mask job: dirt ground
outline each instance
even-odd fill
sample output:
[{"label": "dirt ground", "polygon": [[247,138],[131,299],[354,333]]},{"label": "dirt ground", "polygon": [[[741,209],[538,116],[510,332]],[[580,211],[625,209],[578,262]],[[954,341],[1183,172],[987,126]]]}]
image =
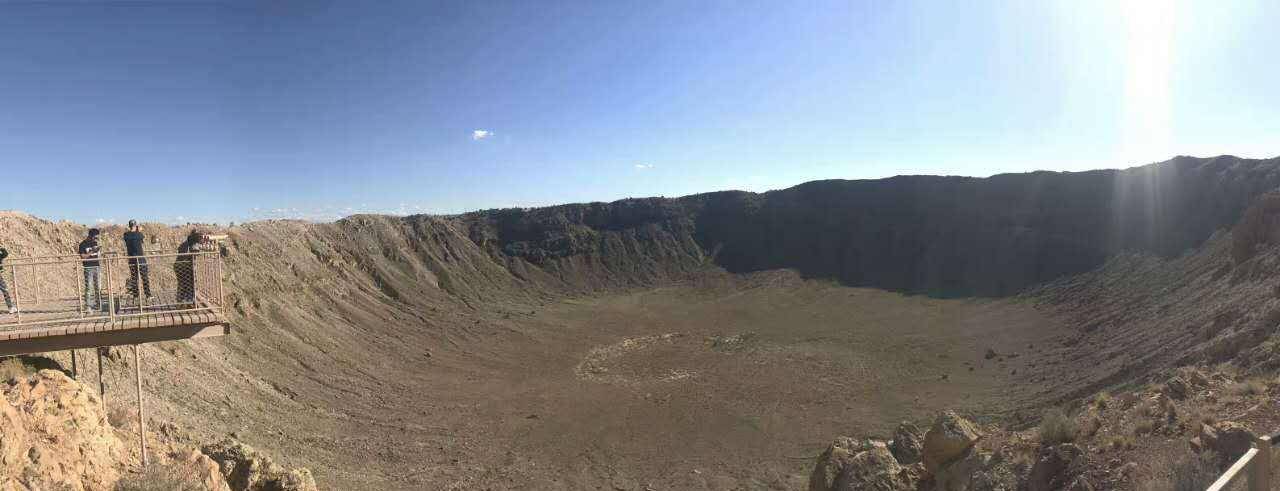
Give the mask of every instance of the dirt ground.
[{"label": "dirt ground", "polygon": [[434,352],[410,392],[387,395],[379,414],[363,414],[355,420],[384,422],[331,442],[370,439],[382,442],[376,466],[315,469],[320,479],[339,489],[357,488],[357,483],[409,489],[438,488],[803,489],[814,458],[836,434],[887,436],[899,420],[927,421],[940,408],[954,408],[979,417],[1004,412],[1034,398],[1036,391],[1018,381],[1016,360],[983,359],[987,348],[1008,355],[1055,338],[1063,328],[1028,307],[1007,301],[941,300],[801,280],[789,272],[766,272],[742,278],[722,274],[693,283],[632,293],[570,299],[526,312],[511,312],[508,327]]}]

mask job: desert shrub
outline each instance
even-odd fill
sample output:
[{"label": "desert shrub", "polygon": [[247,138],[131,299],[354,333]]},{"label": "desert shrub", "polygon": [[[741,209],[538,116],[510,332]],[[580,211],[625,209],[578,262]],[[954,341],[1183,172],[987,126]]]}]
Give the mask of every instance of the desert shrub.
[{"label": "desert shrub", "polygon": [[1261,196],[1245,211],[1241,219],[1232,229],[1232,239],[1231,252],[1233,260],[1238,264],[1253,258],[1258,245],[1270,242],[1269,224],[1275,215],[1280,214],[1280,193],[1269,193]]},{"label": "desert shrub", "polygon": [[1172,459],[1165,457],[1156,462],[1152,462],[1152,468],[1162,471],[1150,479],[1145,480],[1140,489],[1152,491],[1201,491],[1209,487],[1218,476],[1218,469],[1212,456],[1206,453],[1198,455],[1185,452]]},{"label": "desert shrub", "polygon": [[1096,395],[1094,399],[1094,406],[1100,409],[1107,409],[1111,405],[1112,401],[1112,396],[1108,392],[1104,391]]},{"label": "desert shrub", "polygon": [[1233,384],[1227,388],[1229,393],[1240,397],[1246,397],[1264,394],[1268,391],[1265,383],[1258,379],[1250,379]]},{"label": "desert shrub", "polygon": [[189,468],[178,464],[170,465],[153,464],[143,469],[142,473],[128,475],[118,481],[115,487],[115,491],[202,491],[206,489],[200,477]]},{"label": "desert shrub", "polygon": [[1111,447],[1112,450],[1117,451],[1132,449],[1135,443],[1131,437],[1124,435],[1112,435],[1106,444]]},{"label": "desert shrub", "polygon": [[7,381],[17,378],[26,376],[30,373],[26,366],[17,358],[10,358],[0,359],[0,382]]},{"label": "desert shrub", "polygon": [[1139,399],[1137,395],[1131,392],[1124,392],[1114,398],[1117,407],[1122,408],[1132,407]]},{"label": "desert shrub", "polygon": [[1039,428],[1039,434],[1042,445],[1055,445],[1061,443],[1071,442],[1075,440],[1078,430],[1076,423],[1070,418],[1059,408],[1050,408],[1043,416]]},{"label": "desert shrub", "polygon": [[1151,433],[1155,430],[1156,424],[1155,422],[1149,419],[1142,419],[1135,422],[1132,428],[1133,435],[1143,435]]}]

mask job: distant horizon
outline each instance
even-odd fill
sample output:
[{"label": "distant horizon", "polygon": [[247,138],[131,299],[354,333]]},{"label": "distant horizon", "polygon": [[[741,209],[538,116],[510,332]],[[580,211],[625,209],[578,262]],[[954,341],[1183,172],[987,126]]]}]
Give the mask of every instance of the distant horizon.
[{"label": "distant horizon", "polygon": [[229,0],[220,2],[0,2],[0,44],[24,56],[0,57],[0,178],[8,185],[0,206],[88,224],[138,218],[167,223],[244,221],[280,217],[325,221],[360,212],[453,214],[495,207],[528,207],[644,196],[677,196],[731,189],[760,192],[822,179],[872,179],[903,175],[987,176],[1016,172],[1122,168],[1180,155],[1271,155],[1280,124],[1280,65],[1271,62],[1280,40],[1280,2],[1159,0],[1048,2],[985,0],[955,4],[923,1],[817,0],[810,2],[594,2],[585,0],[480,2]]},{"label": "distant horizon", "polygon": [[287,216],[265,216],[236,219],[200,221],[192,220],[180,222],[154,220],[144,217],[132,217],[116,220],[87,222],[66,218],[51,217],[20,209],[0,209],[0,213],[19,213],[50,222],[68,222],[87,227],[105,226],[123,226],[129,219],[136,219],[145,224],[175,227],[207,225],[216,226],[244,225],[259,222],[283,220],[313,223],[332,223],[356,216],[366,215],[399,217],[424,216],[451,217],[492,210],[513,209],[535,209],[578,204],[611,203],[630,200],[651,199],[676,199],[707,194],[726,192],[744,192],[759,194],[785,190],[813,182],[826,181],[877,181],[905,177],[956,177],[982,179],[1003,175],[1029,174],[1042,172],[1065,173],[1082,173],[1100,171],[1120,171],[1167,163],[1180,158],[1191,158],[1205,160],[1227,157],[1245,160],[1269,160],[1280,159],[1280,154],[1269,157],[1249,157],[1232,154],[1221,154],[1210,156],[1176,155],[1164,160],[1125,167],[1104,167],[1076,170],[1059,170],[1043,169],[982,175],[932,174],[897,174],[889,176],[869,178],[843,178],[835,177],[809,180],[778,188],[764,190],[718,189],[671,196],[663,195],[631,196],[609,199],[574,201],[561,201],[528,206],[496,206],[451,212],[439,212],[423,211],[411,213],[399,213],[395,210],[374,210],[360,211],[330,218],[314,218]]}]

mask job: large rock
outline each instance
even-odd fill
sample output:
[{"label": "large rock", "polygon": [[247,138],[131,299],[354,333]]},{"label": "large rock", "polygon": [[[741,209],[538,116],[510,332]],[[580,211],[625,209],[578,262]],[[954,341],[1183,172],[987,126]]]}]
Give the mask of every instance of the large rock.
[{"label": "large rock", "polygon": [[920,462],[923,448],[923,433],[917,426],[909,422],[902,422],[895,431],[893,440],[889,443],[889,449],[900,464],[905,465],[909,465]]},{"label": "large rock", "polygon": [[1202,424],[1198,442],[1193,439],[1192,446],[1194,450],[1209,450],[1215,452],[1223,462],[1234,461],[1250,449],[1255,436],[1245,427],[1239,423],[1228,421],[1224,421],[1212,426]]},{"label": "large rock", "polygon": [[961,458],[982,436],[975,425],[952,411],[948,410],[939,414],[929,432],[925,435],[922,452],[922,458],[926,469],[931,473],[935,473],[944,465]]},{"label": "large rock", "polygon": [[1012,463],[999,454],[981,451],[976,448],[970,448],[958,459],[942,467],[934,474],[931,489],[935,491],[1011,491],[1017,487],[1018,475]]},{"label": "large rock", "polygon": [[201,451],[219,465],[223,475],[233,490],[238,491],[316,491],[317,487],[313,477],[308,469],[287,470],[249,446],[236,440],[228,438],[218,443],[204,446]]},{"label": "large rock", "polygon": [[847,437],[840,437],[822,454],[810,478],[809,491],[854,491],[858,490],[891,491],[906,491],[915,489],[915,478],[919,473],[910,468],[905,468],[898,463],[883,441],[858,440]]},{"label": "large rock", "polygon": [[1181,400],[1187,397],[1189,390],[1188,383],[1180,377],[1176,376],[1171,378],[1165,383],[1164,394],[1175,400]]},{"label": "large rock", "polygon": [[1069,442],[1055,446],[1042,448],[1035,463],[1032,468],[1027,480],[1027,491],[1052,491],[1066,488],[1069,484],[1073,484],[1073,478],[1078,475],[1084,463],[1084,451],[1079,447]]},{"label": "large rock", "polygon": [[51,370],[42,370],[35,374],[0,382],[0,490],[15,491],[54,489],[110,489],[119,478],[119,463],[124,460],[125,448],[106,418],[96,393],[60,372]]}]

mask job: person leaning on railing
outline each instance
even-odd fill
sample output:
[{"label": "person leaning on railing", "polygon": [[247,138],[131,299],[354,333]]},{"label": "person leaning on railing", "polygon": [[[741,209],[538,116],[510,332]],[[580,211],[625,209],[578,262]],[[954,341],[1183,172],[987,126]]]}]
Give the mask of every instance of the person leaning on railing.
[{"label": "person leaning on railing", "polygon": [[146,298],[152,298],[151,287],[149,277],[149,270],[145,256],[144,243],[145,235],[141,232],[141,228],[136,220],[129,220],[128,225],[128,231],[122,236],[126,247],[126,253],[130,270],[128,279],[126,281],[126,290],[135,298],[139,298],[139,282],[141,282],[142,290]]},{"label": "person leaning on railing", "polygon": [[7,285],[4,280],[4,267],[3,262],[8,257],[9,253],[6,248],[0,245],[0,293],[3,297],[9,314],[16,314],[17,310],[12,301]]},{"label": "person leaning on railing", "polygon": [[82,260],[84,283],[84,306],[91,311],[97,311],[102,310],[100,284],[100,265],[101,247],[98,240],[101,231],[96,228],[90,228],[86,238],[79,245],[77,251]]},{"label": "person leaning on railing", "polygon": [[195,304],[195,282],[194,259],[196,253],[211,251],[215,250],[209,235],[198,230],[193,230],[179,247],[177,252],[180,253],[175,260],[174,269],[178,284],[178,303]]}]

